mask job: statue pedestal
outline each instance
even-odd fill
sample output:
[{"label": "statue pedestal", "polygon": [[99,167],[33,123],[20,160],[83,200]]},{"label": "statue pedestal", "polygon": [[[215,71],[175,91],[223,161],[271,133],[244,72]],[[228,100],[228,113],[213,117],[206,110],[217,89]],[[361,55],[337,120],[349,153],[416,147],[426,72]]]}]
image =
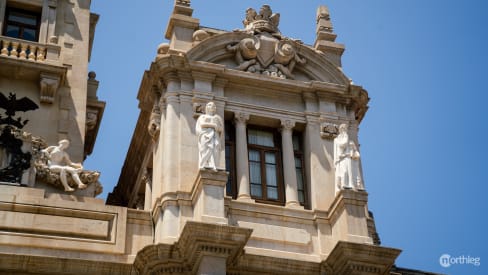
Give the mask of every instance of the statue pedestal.
[{"label": "statue pedestal", "polygon": [[340,233],[339,239],[356,243],[373,244],[372,238],[369,236],[368,227],[368,215],[367,204],[368,194],[364,191],[358,191],[351,189],[340,190],[329,211],[331,218],[331,224],[335,231]]},{"label": "statue pedestal", "polygon": [[229,174],[223,170],[218,170],[216,171],[208,169],[200,169],[192,191],[192,200],[194,207],[194,214],[195,220],[209,223],[228,224],[228,221],[225,215],[225,208],[224,204],[225,188]]}]

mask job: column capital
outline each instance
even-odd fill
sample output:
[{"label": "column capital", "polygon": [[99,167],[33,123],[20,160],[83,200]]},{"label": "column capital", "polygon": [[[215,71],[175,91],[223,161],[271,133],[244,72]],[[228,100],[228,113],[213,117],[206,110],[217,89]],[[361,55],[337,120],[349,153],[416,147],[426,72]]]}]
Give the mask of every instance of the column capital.
[{"label": "column capital", "polygon": [[250,114],[243,112],[235,112],[234,115],[234,119],[237,124],[246,124],[250,117]]},{"label": "column capital", "polygon": [[282,131],[287,131],[292,130],[295,126],[295,121],[287,119],[282,119],[281,121]]},{"label": "column capital", "polygon": [[180,80],[177,72],[171,71],[163,75],[162,81],[163,81],[167,86],[169,82],[179,82]]}]

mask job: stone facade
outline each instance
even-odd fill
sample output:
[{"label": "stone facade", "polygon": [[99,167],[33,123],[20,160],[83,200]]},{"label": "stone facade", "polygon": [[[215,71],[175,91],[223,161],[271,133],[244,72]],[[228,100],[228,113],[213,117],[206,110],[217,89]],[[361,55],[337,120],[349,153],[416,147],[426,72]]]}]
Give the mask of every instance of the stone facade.
[{"label": "stone facade", "polygon": [[[347,124],[348,141],[358,145],[358,126],[367,111],[368,94],[361,86],[355,85],[342,73],[340,59],[345,46],[336,43],[327,7],[319,7],[317,15],[317,39],[313,47],[287,37],[279,31],[280,15],[266,5],[257,10],[250,8],[244,13],[243,30],[230,32],[200,27],[199,20],[193,17],[190,1],[176,1],[166,33],[169,43],[159,45],[149,69],[144,74],[138,94],[141,110],[119,182],[105,203],[93,197],[100,191],[97,171],[79,171],[80,180],[91,183],[88,188],[69,193],[44,177],[58,180],[42,157],[43,149],[63,139],[72,141],[68,152],[74,162],[81,162],[92,150],[105,104],[97,99],[98,82],[94,73],[86,74],[97,17],[89,11],[90,1],[21,0],[0,2],[0,16],[27,3],[42,17],[36,42],[1,35],[0,90],[11,90],[34,101],[39,106],[25,117],[32,121],[18,132],[19,140],[32,158],[31,168],[27,169],[25,181],[0,185],[0,271],[5,273],[72,274],[429,274],[395,267],[394,263],[401,250],[381,246],[372,215],[368,210],[368,193],[363,189],[336,185],[334,143],[341,125]],[[223,120],[223,131],[213,137],[210,150],[216,165],[199,165],[199,144],[196,127],[199,116],[205,129],[205,115]],[[357,174],[363,180],[360,160],[357,156]],[[212,112],[204,114],[206,104],[212,107]],[[4,15],[0,25],[9,23]],[[82,166],[69,162],[70,168]]]}]

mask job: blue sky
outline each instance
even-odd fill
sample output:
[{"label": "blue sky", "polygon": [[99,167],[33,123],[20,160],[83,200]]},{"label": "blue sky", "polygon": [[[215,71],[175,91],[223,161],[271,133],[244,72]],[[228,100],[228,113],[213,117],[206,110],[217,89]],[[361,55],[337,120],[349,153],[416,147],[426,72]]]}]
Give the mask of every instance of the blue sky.
[{"label": "blue sky", "polygon": [[[365,182],[369,197],[369,207],[374,213],[382,245],[404,249],[396,264],[401,266],[451,274],[488,274],[488,230],[486,220],[488,183],[487,174],[487,123],[483,113],[487,104],[488,54],[488,3],[484,1],[414,0],[381,0],[233,1],[202,0],[193,2],[194,16],[200,19],[201,25],[229,30],[241,28],[245,9],[250,6],[257,9],[263,4],[270,4],[274,12],[281,13],[280,30],[286,36],[300,39],[311,45],[315,38],[315,12],[319,5],[329,5],[338,42],[347,45],[343,58],[343,70],[356,84],[364,86],[370,94],[370,108],[360,127],[360,140]],[[94,152],[85,163],[85,167],[102,171],[101,181],[104,187],[103,199],[117,182],[138,114],[136,96],[144,70],[148,69],[155,56],[158,44],[165,42],[164,33],[173,2],[169,0],[121,1],[98,1],[92,2],[92,11],[101,15],[97,28],[90,68],[95,71],[100,82],[99,96],[107,105]],[[454,257],[461,256],[481,257],[481,265],[477,267],[467,264],[444,268],[439,265],[439,257],[446,253]]]}]

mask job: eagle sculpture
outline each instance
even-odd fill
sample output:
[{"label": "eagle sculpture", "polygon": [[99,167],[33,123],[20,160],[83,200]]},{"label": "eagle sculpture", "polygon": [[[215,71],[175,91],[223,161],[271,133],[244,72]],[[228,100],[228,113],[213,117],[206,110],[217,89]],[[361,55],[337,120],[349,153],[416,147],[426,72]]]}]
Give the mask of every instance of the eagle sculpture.
[{"label": "eagle sculpture", "polygon": [[35,110],[39,108],[39,106],[27,97],[22,97],[21,99],[17,99],[15,93],[9,93],[8,99],[4,94],[0,92],[0,108],[4,109],[6,117],[5,118],[0,115],[0,125],[3,124],[11,125],[15,126],[20,129],[24,127],[28,121],[28,120],[21,121],[20,117],[14,119],[15,113],[20,111],[24,112],[32,110]]}]

